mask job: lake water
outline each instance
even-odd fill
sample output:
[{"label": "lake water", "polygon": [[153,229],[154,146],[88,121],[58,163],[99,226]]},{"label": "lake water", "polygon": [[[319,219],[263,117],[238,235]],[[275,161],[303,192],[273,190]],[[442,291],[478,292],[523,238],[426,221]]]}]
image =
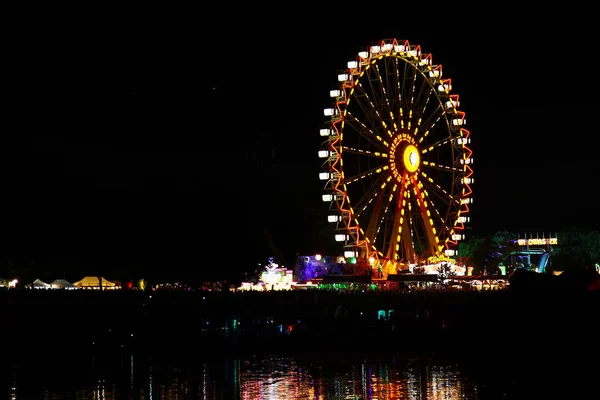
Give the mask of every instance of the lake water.
[{"label": "lake water", "polygon": [[[532,364],[520,369],[489,357],[489,352],[482,352],[482,362],[432,354],[413,354],[321,352],[286,355],[271,353],[255,354],[249,353],[239,356],[209,357],[205,354],[161,357],[120,352],[93,355],[64,352],[63,348],[40,351],[38,357],[4,366],[0,397],[13,400],[58,399],[148,399],[153,400],[198,399],[325,399],[468,399],[525,398],[554,398],[548,395],[559,393],[557,382],[547,372],[539,373],[539,364]],[[571,388],[581,388],[582,381],[559,386],[570,394]]]}]

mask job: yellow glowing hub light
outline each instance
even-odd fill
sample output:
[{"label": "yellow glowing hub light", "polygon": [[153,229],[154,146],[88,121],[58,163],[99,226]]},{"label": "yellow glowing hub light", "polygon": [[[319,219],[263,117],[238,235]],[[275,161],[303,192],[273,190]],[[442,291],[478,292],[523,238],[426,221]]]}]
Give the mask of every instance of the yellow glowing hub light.
[{"label": "yellow glowing hub light", "polygon": [[408,144],[406,147],[403,154],[403,160],[405,168],[408,172],[413,173],[419,168],[420,162],[420,156],[417,148],[413,145]]}]

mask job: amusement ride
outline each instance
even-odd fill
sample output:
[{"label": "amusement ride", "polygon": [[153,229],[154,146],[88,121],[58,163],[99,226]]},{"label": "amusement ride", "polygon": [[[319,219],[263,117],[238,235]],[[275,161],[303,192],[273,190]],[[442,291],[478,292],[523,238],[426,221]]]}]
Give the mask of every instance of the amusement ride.
[{"label": "amusement ride", "polygon": [[459,95],[452,93],[452,80],[442,74],[442,65],[434,63],[431,54],[423,52],[420,46],[411,44],[407,40],[385,39],[371,44],[357,55],[337,76],[338,87],[330,92],[331,106],[324,109],[325,125],[319,132],[324,141],[318,153],[323,165],[318,178],[324,182],[323,201],[329,204],[328,221],[335,224],[335,240],[343,245],[345,257],[360,260],[383,277],[411,269],[415,266],[445,262],[453,263],[458,241],[465,238],[465,229],[469,219],[473,178],[470,132],[465,128],[465,113],[459,110]]}]

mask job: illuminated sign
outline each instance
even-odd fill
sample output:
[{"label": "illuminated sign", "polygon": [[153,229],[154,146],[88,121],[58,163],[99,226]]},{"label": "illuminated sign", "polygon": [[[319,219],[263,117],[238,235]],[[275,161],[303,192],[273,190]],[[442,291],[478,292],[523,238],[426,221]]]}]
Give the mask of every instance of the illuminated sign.
[{"label": "illuminated sign", "polygon": [[455,264],[456,262],[456,260],[451,258],[436,256],[431,256],[427,259],[430,264],[446,263]]},{"label": "illuminated sign", "polygon": [[557,238],[531,238],[529,239],[518,239],[518,244],[519,246],[544,245],[557,245]]}]

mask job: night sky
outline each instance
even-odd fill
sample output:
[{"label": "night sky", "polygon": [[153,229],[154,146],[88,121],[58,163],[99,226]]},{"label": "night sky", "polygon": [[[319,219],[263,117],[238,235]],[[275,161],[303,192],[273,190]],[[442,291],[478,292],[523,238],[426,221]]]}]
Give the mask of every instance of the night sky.
[{"label": "night sky", "polygon": [[16,122],[4,127],[8,140],[4,160],[5,232],[9,235],[2,248],[4,264],[26,263],[37,269],[68,265],[83,269],[109,264],[117,268],[157,269],[175,265],[174,269],[206,268],[211,265],[255,263],[274,253],[290,265],[298,254],[333,251],[335,244],[327,231],[326,206],[321,200],[319,129],[324,125],[323,109],[330,105],[329,90],[337,88],[337,72],[373,41],[389,38],[408,39],[444,67],[444,75],[451,78],[471,133],[475,175],[472,234],[484,234],[506,229],[515,232],[555,232],[572,225],[597,229],[600,225],[596,188],[600,171],[596,156],[598,140],[598,68],[594,60],[597,47],[590,34],[596,29],[577,12],[563,16],[556,12],[516,19],[506,9],[493,21],[465,19],[455,27],[440,25],[447,13],[413,20],[379,20],[378,24],[336,17],[331,13],[269,18],[264,16],[250,20],[216,17],[216,27],[203,25],[215,16],[208,13],[196,24],[156,21],[132,24],[116,30],[108,26],[90,33],[82,27],[31,37],[27,46],[15,46],[12,61],[14,94],[9,110]]}]

